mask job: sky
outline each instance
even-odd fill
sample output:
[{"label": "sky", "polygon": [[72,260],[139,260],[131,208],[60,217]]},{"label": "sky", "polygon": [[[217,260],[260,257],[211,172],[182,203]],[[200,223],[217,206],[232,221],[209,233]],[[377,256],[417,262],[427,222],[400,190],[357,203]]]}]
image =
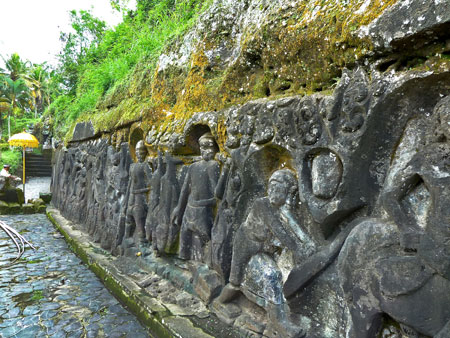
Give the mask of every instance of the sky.
[{"label": "sky", "polygon": [[[56,66],[56,56],[61,49],[61,42],[59,41],[60,31],[71,32],[69,11],[74,9],[79,10],[92,10],[93,15],[107,22],[108,26],[114,26],[122,20],[121,14],[111,8],[109,0],[0,0],[1,15],[0,22],[0,55],[5,58],[14,53],[18,53],[22,60],[28,60],[34,63],[41,63],[45,61]],[[4,68],[4,62],[0,56],[0,68]],[[133,8],[134,1],[130,1],[129,8]]]}]

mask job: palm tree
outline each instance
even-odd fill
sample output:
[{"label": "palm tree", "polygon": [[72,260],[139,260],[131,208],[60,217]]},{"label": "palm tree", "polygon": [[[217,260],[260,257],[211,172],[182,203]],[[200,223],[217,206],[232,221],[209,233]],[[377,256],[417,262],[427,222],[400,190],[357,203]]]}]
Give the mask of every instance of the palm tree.
[{"label": "palm tree", "polygon": [[48,106],[50,103],[50,93],[49,84],[50,74],[48,73],[45,64],[39,65],[35,65],[29,72],[29,77],[31,85],[31,94],[33,98],[34,107],[35,115],[36,119],[38,111],[41,112],[44,110],[44,106]]},{"label": "palm tree", "polygon": [[20,57],[17,53],[13,53],[8,59],[6,59],[2,57],[5,63],[7,73],[6,73],[11,79],[15,81],[21,78],[27,81],[29,80],[28,73],[28,69],[29,69],[31,65],[30,61],[22,61]]},{"label": "palm tree", "polygon": [[20,79],[15,80],[15,81],[8,77],[3,76],[1,80],[2,80],[0,87],[0,102],[7,103],[9,104],[9,108],[7,112],[8,120],[8,137],[12,136],[11,135],[11,128],[10,119],[11,115],[15,112],[17,108],[22,109],[29,107],[31,102],[31,98],[30,91],[24,80]]}]

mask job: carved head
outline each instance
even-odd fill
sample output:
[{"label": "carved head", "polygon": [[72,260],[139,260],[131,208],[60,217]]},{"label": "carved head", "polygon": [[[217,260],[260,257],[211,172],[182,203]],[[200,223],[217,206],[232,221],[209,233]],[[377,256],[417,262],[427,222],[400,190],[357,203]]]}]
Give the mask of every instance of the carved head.
[{"label": "carved head", "polygon": [[138,162],[142,163],[145,159],[147,154],[147,150],[143,141],[141,140],[137,142],[136,147],[136,156],[138,160]]},{"label": "carved head", "polygon": [[437,119],[437,127],[435,132],[437,140],[440,142],[450,141],[450,95],[440,100],[434,109],[434,113]]},{"label": "carved head", "polygon": [[311,175],[312,192],[316,197],[324,199],[331,199],[336,193],[342,178],[342,164],[337,155],[330,151],[324,151],[314,157],[312,162]]},{"label": "carved head", "polygon": [[204,134],[199,138],[199,143],[201,155],[203,159],[203,160],[208,161],[213,160],[216,153],[216,144],[215,140],[213,136],[210,132],[208,132]]},{"label": "carved head", "polygon": [[271,117],[272,112],[265,108],[261,110],[259,114],[255,124],[255,132],[253,138],[255,143],[260,144],[268,143],[273,139],[275,132],[273,126],[273,121]]},{"label": "carved head", "polygon": [[344,119],[343,130],[347,132],[354,132],[361,128],[364,122],[364,118],[366,111],[365,103],[369,97],[368,84],[367,76],[362,69],[358,69],[355,73],[344,93],[342,104],[342,112]]},{"label": "carved head", "polygon": [[291,170],[287,169],[282,169],[274,172],[269,180],[268,191],[268,197],[271,204],[276,207],[280,207],[285,204],[290,204],[294,198],[297,191],[297,182],[295,176]]}]

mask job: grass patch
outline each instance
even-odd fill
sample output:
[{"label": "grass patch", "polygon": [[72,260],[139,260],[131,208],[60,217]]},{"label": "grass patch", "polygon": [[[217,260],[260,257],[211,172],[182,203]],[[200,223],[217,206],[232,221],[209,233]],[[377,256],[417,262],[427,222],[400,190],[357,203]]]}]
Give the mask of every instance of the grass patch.
[{"label": "grass patch", "polygon": [[43,293],[44,292],[40,290],[36,290],[34,291],[33,291],[31,299],[33,301],[38,301],[44,298]]}]

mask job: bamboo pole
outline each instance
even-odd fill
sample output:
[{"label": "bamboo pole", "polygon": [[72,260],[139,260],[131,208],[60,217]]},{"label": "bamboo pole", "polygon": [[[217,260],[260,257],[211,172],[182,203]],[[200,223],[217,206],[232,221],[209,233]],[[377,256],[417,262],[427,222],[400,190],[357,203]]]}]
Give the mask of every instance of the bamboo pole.
[{"label": "bamboo pole", "polygon": [[25,173],[25,146],[23,146],[23,187],[24,199],[26,203],[25,192],[25,178],[26,180]]}]

